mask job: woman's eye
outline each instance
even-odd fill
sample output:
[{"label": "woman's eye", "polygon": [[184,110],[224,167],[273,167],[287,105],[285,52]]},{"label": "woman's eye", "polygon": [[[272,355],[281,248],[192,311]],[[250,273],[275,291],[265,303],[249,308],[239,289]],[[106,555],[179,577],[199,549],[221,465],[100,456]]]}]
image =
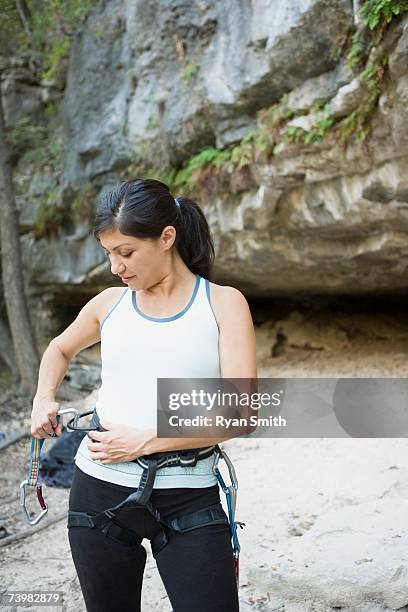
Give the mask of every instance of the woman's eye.
[{"label": "woman's eye", "polygon": [[127,253],[129,254],[123,254],[123,257],[128,258],[126,257],[130,257],[132,253]]}]

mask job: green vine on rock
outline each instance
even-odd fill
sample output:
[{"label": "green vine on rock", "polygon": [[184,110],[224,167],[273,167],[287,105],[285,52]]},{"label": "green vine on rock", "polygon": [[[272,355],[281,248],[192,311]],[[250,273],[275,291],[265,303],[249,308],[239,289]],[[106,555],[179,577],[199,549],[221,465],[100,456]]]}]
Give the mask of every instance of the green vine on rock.
[{"label": "green vine on rock", "polygon": [[328,116],[321,119],[317,120],[310,130],[306,130],[300,127],[292,126],[288,126],[282,137],[285,142],[311,144],[323,140],[327,133],[334,123],[334,119]]},{"label": "green vine on rock", "polygon": [[61,231],[71,230],[75,227],[77,223],[88,223],[92,220],[94,211],[93,203],[97,194],[97,190],[95,186],[90,184],[82,189],[77,195],[72,202],[63,202],[60,190],[56,184],[48,190],[43,200],[37,210],[34,222],[34,235],[36,239],[55,235],[56,236],[60,235]]},{"label": "green vine on rock", "polygon": [[48,122],[45,124],[35,125],[30,118],[24,118],[16,122],[9,131],[8,135],[12,153],[16,158],[23,157],[25,162],[32,163],[38,171],[45,167],[50,167],[56,171],[61,171],[67,147],[65,134],[61,125],[56,125],[56,117],[48,117]]},{"label": "green vine on rock", "polygon": [[197,64],[191,63],[187,63],[189,64],[186,64],[182,72],[182,78],[183,82],[187,84],[193,80],[197,75],[199,70],[199,66]]},{"label": "green vine on rock", "polygon": [[93,219],[94,206],[94,202],[97,195],[97,188],[91,184],[82,189],[71,203],[71,211],[74,222],[83,222],[88,223]]},{"label": "green vine on rock", "polygon": [[357,76],[364,86],[364,90],[361,101],[356,109],[351,112],[347,117],[341,120],[337,128],[337,132],[341,140],[344,141],[353,135],[362,140],[366,138],[370,132],[371,128],[369,121],[377,105],[378,99],[382,90],[382,82],[384,78],[388,59],[387,55],[380,55],[375,57],[367,65]]},{"label": "green vine on rock", "polygon": [[48,194],[48,198],[42,202],[37,211],[34,223],[34,235],[35,239],[52,236],[60,236],[61,228],[68,229],[72,227],[72,214],[68,205],[61,205],[60,203],[53,201],[53,196],[58,199],[59,194],[53,191]]},{"label": "green vine on rock", "polygon": [[24,2],[16,2],[12,0],[2,0],[2,13],[0,21],[0,55],[9,56],[17,55],[28,59],[31,67],[40,80],[51,81],[60,89],[64,87],[71,40],[82,26],[91,10],[99,0],[45,0],[41,3],[37,0],[24,0]]},{"label": "green vine on rock", "polygon": [[386,23],[387,24],[391,23],[394,17],[401,16],[403,13],[408,11],[408,1],[404,0],[365,0],[360,9],[359,13],[366,26],[373,30],[382,24]]}]

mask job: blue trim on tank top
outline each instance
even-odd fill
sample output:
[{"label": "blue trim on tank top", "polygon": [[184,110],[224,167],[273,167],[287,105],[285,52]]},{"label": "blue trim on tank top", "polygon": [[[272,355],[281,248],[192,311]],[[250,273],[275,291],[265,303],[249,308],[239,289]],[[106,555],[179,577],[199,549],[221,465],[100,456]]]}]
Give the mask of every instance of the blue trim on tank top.
[{"label": "blue trim on tank top", "polygon": [[169,322],[177,319],[184,315],[189,309],[192,305],[194,301],[198,291],[201,278],[199,275],[194,275],[196,276],[196,280],[193,292],[191,297],[188,303],[184,309],[175,315],[170,317],[154,317],[147,315],[141,311],[137,304],[136,291],[132,290],[132,303],[134,308],[139,315],[148,320],[156,322]]},{"label": "blue trim on tank top", "polygon": [[212,306],[210,295],[210,283],[208,279],[204,279],[205,281],[205,285],[207,298],[215,321],[218,328],[219,328],[217,319],[216,318],[214,310]]},{"label": "blue trim on tank top", "polygon": [[128,291],[128,287],[126,287],[123,291],[121,296],[120,298],[114,305],[110,310],[105,316],[102,320],[100,324],[100,332],[102,329],[102,327],[106,320],[113,311],[118,305],[123,298],[127,291]]}]

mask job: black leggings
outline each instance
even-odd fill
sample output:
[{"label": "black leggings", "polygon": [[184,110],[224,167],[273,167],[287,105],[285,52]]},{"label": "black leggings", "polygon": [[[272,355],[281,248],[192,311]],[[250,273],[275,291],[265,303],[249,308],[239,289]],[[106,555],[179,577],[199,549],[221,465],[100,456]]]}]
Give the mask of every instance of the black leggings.
[{"label": "black leggings", "polygon": [[[99,529],[83,527],[71,527],[68,532],[72,556],[88,612],[115,612],[120,609],[129,612],[140,612],[143,574],[147,555],[141,543],[144,536],[150,539],[157,531],[157,523],[145,508],[125,508],[118,513],[120,524],[132,530],[132,544],[114,540],[111,536],[106,537]],[[155,556],[157,566],[174,612],[235,612],[239,611],[238,596],[229,529],[228,525],[215,524],[204,526],[185,533],[170,532],[168,544]],[[113,506],[126,498],[133,489],[91,477],[75,467],[69,501],[69,510],[94,514]],[[153,489],[151,500],[164,519],[172,519],[220,502],[218,485],[204,488]],[[135,543],[133,529],[140,535],[140,541]]]}]

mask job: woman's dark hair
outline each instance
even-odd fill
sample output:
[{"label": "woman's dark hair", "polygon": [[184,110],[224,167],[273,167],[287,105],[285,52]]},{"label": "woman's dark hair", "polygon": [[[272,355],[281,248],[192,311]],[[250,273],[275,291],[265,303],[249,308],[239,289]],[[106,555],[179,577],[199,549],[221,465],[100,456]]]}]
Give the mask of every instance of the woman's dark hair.
[{"label": "woman's dark hair", "polygon": [[173,225],[176,230],[175,246],[185,264],[192,272],[210,280],[212,276],[212,271],[214,259],[214,245],[206,218],[198,205],[187,197],[177,197],[179,207],[171,194],[168,186],[158,180],[150,179],[135,179],[122,182],[110,190],[102,193],[97,207],[94,224],[94,236],[98,241],[101,234],[107,230],[118,229],[122,234],[140,238],[158,238],[166,225]]}]

